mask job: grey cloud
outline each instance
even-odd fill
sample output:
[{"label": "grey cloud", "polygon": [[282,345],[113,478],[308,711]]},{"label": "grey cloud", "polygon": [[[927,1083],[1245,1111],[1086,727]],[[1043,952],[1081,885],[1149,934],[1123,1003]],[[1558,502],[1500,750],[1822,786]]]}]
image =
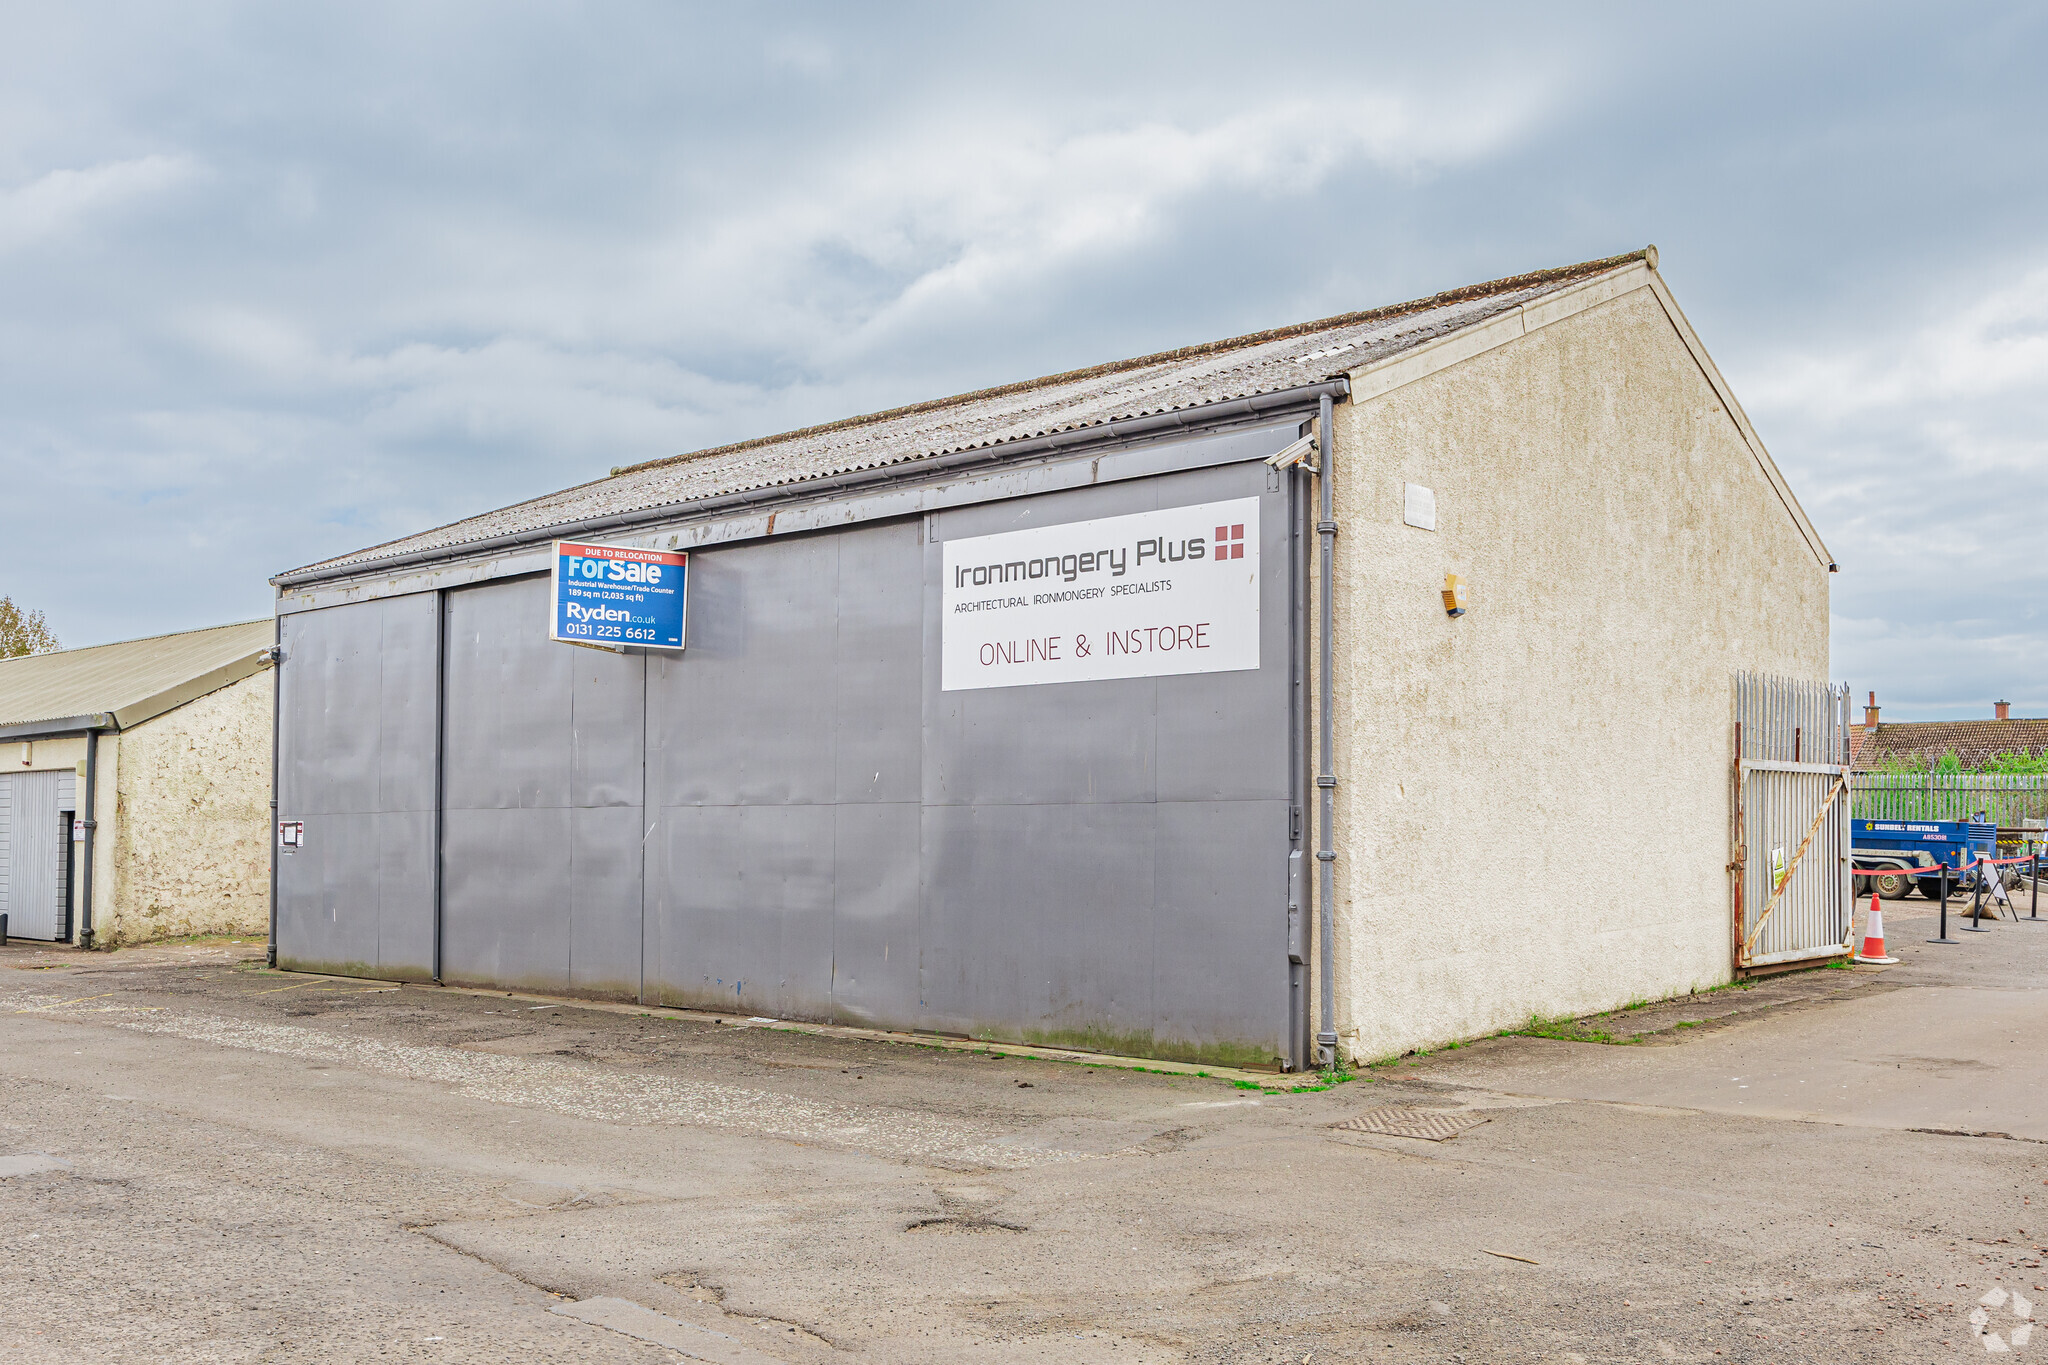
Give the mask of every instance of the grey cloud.
[{"label": "grey cloud", "polygon": [[[265,612],[269,572],[592,477],[611,465],[1067,367],[1387,301],[1656,240],[1682,299],[1841,559],[1835,672],[1932,715],[1997,693],[2047,714],[2039,574],[2024,544],[2040,514],[2039,369],[1970,386],[2001,354],[1996,300],[2047,265],[2040,19],[2024,7],[1719,7],[1693,14],[1618,6],[1307,9],[1211,5],[974,7],[212,6],[165,11],[23,10],[0,57],[0,480],[13,504],[66,511],[30,519],[0,544],[1,587],[43,607],[73,644]],[[1930,388],[1918,371],[1948,364],[1966,371]]]}]

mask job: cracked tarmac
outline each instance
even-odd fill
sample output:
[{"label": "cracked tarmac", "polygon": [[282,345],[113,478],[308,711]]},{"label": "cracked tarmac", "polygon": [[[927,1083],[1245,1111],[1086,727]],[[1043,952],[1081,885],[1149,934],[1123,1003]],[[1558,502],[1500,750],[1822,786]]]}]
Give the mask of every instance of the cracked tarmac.
[{"label": "cracked tarmac", "polygon": [[[1896,969],[1805,974],[1595,1021],[1641,1047],[1510,1036],[1417,1058],[1322,1092],[1249,1092],[1218,1081],[498,997],[270,974],[248,960],[261,945],[198,945],[83,955],[17,943],[0,953],[0,1356],[11,1361],[704,1360],[732,1362],[1915,1361],[1973,1357],[2043,1295],[2035,1197],[2048,1199],[2048,1090],[2040,1061],[2048,930],[2006,924],[1955,949],[1921,945],[1933,906],[1888,904]],[[1332,1126],[1381,1105],[1458,1114],[1442,1142]]]}]

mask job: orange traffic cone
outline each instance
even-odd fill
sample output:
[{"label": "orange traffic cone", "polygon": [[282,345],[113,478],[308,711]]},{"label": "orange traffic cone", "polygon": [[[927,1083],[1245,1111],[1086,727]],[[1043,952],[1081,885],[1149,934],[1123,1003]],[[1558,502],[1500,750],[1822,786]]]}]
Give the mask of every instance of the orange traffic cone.
[{"label": "orange traffic cone", "polygon": [[1881,911],[1878,895],[1873,891],[1861,951],[1856,954],[1853,960],[1858,963],[1883,965],[1897,963],[1898,959],[1886,955]]}]

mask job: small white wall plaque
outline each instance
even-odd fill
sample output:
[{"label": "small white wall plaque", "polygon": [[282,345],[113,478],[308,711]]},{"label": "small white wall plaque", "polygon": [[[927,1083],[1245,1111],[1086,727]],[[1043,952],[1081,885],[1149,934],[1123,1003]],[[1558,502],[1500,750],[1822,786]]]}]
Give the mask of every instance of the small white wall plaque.
[{"label": "small white wall plaque", "polygon": [[1404,521],[1406,525],[1432,531],[1437,530],[1437,517],[1435,496],[1433,490],[1424,486],[1409,483],[1404,485]]}]

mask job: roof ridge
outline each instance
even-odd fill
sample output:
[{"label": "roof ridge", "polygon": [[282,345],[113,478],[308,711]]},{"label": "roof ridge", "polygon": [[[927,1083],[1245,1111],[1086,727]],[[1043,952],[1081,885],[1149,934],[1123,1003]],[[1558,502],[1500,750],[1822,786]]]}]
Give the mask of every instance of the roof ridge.
[{"label": "roof ridge", "polygon": [[1988,725],[2007,725],[2023,723],[2048,723],[2048,717],[1981,717],[1965,719],[1923,721],[1897,721],[1881,720],[1878,729],[1892,729],[1912,727]]},{"label": "roof ridge", "polygon": [[[1361,310],[929,400],[613,468],[607,474],[526,498],[482,515],[494,517],[556,505],[627,475],[792,444],[827,435],[853,432],[891,420],[958,409],[974,403],[1211,356],[1226,356],[1277,341],[1370,322],[1379,322],[1540,286],[1589,279],[1640,261],[1655,264],[1655,247],[1646,247],[1613,256],[1529,272],[1447,290],[1420,299]],[[289,571],[283,578],[326,567],[370,570],[388,548],[422,541],[484,519],[474,513],[446,523],[406,533]],[[985,434],[972,444],[983,448],[1005,443]],[[1249,357],[1242,364],[1221,366],[1221,374],[1250,368]],[[830,455],[842,448],[837,444],[820,446],[812,453]],[[923,429],[912,427],[895,434],[914,439]],[[1023,421],[1027,415],[1011,410],[1009,421]],[[1140,383],[1133,387],[1148,394],[1154,387]],[[1307,383],[1315,371],[1306,371],[1301,378]],[[1329,374],[1342,373],[1346,367],[1337,366]],[[1172,410],[1170,401],[1157,410]]]},{"label": "roof ridge", "polygon": [[28,659],[39,659],[166,639],[237,627],[271,623],[276,618],[267,616],[215,625],[161,633],[156,635],[102,642],[98,644],[52,650],[0,659],[0,666]]},{"label": "roof ridge", "polygon": [[788,431],[612,468],[611,477],[842,430],[1056,385],[1255,346],[1299,335],[1398,316],[1588,274],[1595,274],[1646,258],[1649,247],[1611,257],[1521,274],[1450,290],[1423,298],[1168,350],[887,409]]}]

